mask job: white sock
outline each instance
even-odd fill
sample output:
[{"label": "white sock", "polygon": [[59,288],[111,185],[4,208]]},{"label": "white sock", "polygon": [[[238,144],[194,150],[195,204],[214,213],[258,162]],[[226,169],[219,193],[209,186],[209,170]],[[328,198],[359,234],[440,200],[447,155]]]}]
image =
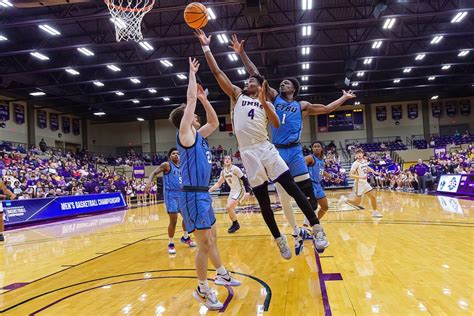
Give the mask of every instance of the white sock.
[{"label": "white sock", "polygon": [[209,287],[208,282],[207,280],[201,281],[202,280],[198,280],[198,286],[200,291],[204,293],[207,293],[209,291]]},{"label": "white sock", "polygon": [[183,233],[183,237],[186,239],[188,239],[189,236],[187,231],[184,231]]},{"label": "white sock", "polygon": [[174,243],[174,238],[173,237],[169,237],[169,243]]},{"label": "white sock", "polygon": [[222,266],[216,269],[217,274],[222,275],[224,275],[228,273],[224,266],[222,264]]}]

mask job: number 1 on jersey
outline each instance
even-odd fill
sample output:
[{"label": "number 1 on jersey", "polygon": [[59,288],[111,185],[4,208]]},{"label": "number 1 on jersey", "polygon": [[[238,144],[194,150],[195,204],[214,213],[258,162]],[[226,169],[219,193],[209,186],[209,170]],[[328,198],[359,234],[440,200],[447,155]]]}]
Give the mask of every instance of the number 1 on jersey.
[{"label": "number 1 on jersey", "polygon": [[248,116],[251,117],[252,121],[254,118],[254,109],[252,109],[248,112]]},{"label": "number 1 on jersey", "polygon": [[284,113],[282,118],[282,122],[280,123],[285,124],[286,118],[286,113]]}]

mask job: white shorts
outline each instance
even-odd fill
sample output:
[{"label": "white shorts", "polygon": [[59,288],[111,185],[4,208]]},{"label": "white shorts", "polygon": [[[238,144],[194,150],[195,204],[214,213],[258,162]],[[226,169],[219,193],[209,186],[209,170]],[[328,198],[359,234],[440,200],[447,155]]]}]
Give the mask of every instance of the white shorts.
[{"label": "white shorts", "polygon": [[243,189],[231,190],[228,197],[228,202],[231,200],[236,200],[240,203],[243,199],[245,195],[245,189],[241,188]]},{"label": "white shorts", "polygon": [[250,184],[252,188],[256,187],[263,184],[269,179],[273,180],[277,179],[280,175],[289,170],[288,167],[273,144],[268,141],[263,142],[242,148],[239,148],[241,154],[241,158]]},{"label": "white shorts", "polygon": [[354,186],[353,189],[356,196],[361,196],[366,193],[374,189],[372,187],[367,181],[360,181],[360,180],[354,182]]}]

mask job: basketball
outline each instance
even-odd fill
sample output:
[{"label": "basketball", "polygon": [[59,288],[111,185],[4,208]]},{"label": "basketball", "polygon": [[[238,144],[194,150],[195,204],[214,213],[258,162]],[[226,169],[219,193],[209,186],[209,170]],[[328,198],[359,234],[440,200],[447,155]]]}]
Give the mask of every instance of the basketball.
[{"label": "basketball", "polygon": [[187,6],[184,11],[184,19],[188,26],[194,29],[198,29],[202,28],[206,26],[208,22],[208,17],[207,8],[202,4],[197,2],[193,2],[188,5]]}]

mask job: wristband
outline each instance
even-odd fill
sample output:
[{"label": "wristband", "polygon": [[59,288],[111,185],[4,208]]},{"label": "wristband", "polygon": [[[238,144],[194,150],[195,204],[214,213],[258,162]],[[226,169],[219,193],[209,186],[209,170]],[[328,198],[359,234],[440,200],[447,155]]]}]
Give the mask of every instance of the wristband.
[{"label": "wristband", "polygon": [[208,45],[204,45],[206,46],[202,46],[202,49],[205,55],[206,52],[210,52],[210,49]]}]

